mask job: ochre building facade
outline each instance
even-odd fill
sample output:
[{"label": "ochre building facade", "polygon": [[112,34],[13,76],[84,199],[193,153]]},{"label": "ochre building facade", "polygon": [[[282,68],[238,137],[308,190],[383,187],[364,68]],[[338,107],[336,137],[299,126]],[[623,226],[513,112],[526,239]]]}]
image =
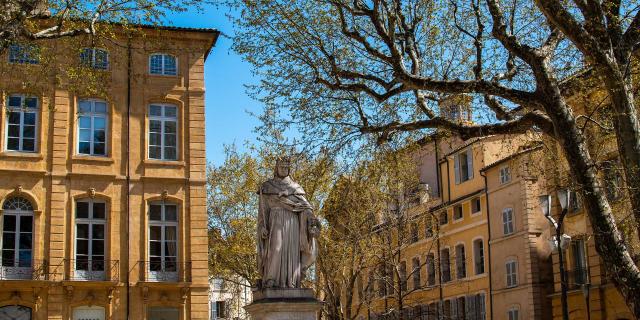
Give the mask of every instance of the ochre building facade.
[{"label": "ochre building facade", "polygon": [[2,56],[0,90],[0,217],[2,227],[0,278],[0,319],[147,319],[208,319],[207,224],[205,191],[204,62],[219,36],[216,30],[140,26],[132,34],[111,25],[113,35],[106,41],[78,38],[37,43],[37,47],[15,44]]}]

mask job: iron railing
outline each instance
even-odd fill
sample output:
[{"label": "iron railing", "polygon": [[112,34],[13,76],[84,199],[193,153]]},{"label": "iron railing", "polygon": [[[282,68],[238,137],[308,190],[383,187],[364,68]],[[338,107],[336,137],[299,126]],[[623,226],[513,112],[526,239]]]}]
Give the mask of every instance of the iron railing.
[{"label": "iron railing", "polygon": [[120,270],[119,260],[98,260],[76,259],[65,259],[65,270],[67,271],[65,275],[65,280],[76,281],[111,281],[115,282],[119,281],[119,268]]},{"label": "iron railing", "polygon": [[191,261],[186,262],[170,261],[166,260],[164,261],[140,261],[139,265],[141,273],[141,281],[152,282],[191,282]]},{"label": "iron railing", "polygon": [[47,260],[23,259],[16,260],[12,259],[0,259],[0,280],[49,280],[49,268]]}]

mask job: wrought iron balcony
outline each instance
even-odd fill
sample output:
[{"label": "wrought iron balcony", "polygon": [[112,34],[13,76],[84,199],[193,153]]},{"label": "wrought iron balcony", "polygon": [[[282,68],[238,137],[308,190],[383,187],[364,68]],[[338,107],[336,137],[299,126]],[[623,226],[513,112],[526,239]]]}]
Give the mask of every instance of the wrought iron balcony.
[{"label": "wrought iron balcony", "polygon": [[46,260],[21,259],[17,260],[11,259],[3,259],[0,260],[0,280],[48,280],[49,276],[49,268]]},{"label": "wrought iron balcony", "polygon": [[142,276],[142,281],[153,282],[191,282],[191,262],[183,262],[164,260],[166,261],[140,261],[139,264]]},{"label": "wrought iron balcony", "polygon": [[68,270],[65,274],[65,280],[76,281],[110,281],[115,282],[119,281],[119,260],[97,260],[75,259],[65,259],[65,270]]}]

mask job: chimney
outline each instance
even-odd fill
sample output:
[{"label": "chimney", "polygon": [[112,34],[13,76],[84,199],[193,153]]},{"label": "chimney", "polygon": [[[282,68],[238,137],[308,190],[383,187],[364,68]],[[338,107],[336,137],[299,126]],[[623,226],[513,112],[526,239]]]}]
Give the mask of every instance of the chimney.
[{"label": "chimney", "polygon": [[452,121],[457,122],[464,124],[473,124],[472,115],[472,108],[471,110],[472,97],[468,95],[460,94],[455,95],[451,95],[440,100],[439,104],[440,114],[441,117],[446,118]]}]

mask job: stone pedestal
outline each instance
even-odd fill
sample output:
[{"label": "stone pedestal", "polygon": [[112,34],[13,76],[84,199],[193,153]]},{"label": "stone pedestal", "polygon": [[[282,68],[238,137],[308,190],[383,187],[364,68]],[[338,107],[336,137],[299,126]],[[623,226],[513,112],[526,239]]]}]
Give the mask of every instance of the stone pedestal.
[{"label": "stone pedestal", "polygon": [[319,312],[323,303],[315,298],[313,290],[304,288],[287,288],[285,289],[273,288],[271,289],[262,289],[253,291],[253,302],[249,305],[244,307],[246,311],[250,314],[253,320],[317,320]]}]

